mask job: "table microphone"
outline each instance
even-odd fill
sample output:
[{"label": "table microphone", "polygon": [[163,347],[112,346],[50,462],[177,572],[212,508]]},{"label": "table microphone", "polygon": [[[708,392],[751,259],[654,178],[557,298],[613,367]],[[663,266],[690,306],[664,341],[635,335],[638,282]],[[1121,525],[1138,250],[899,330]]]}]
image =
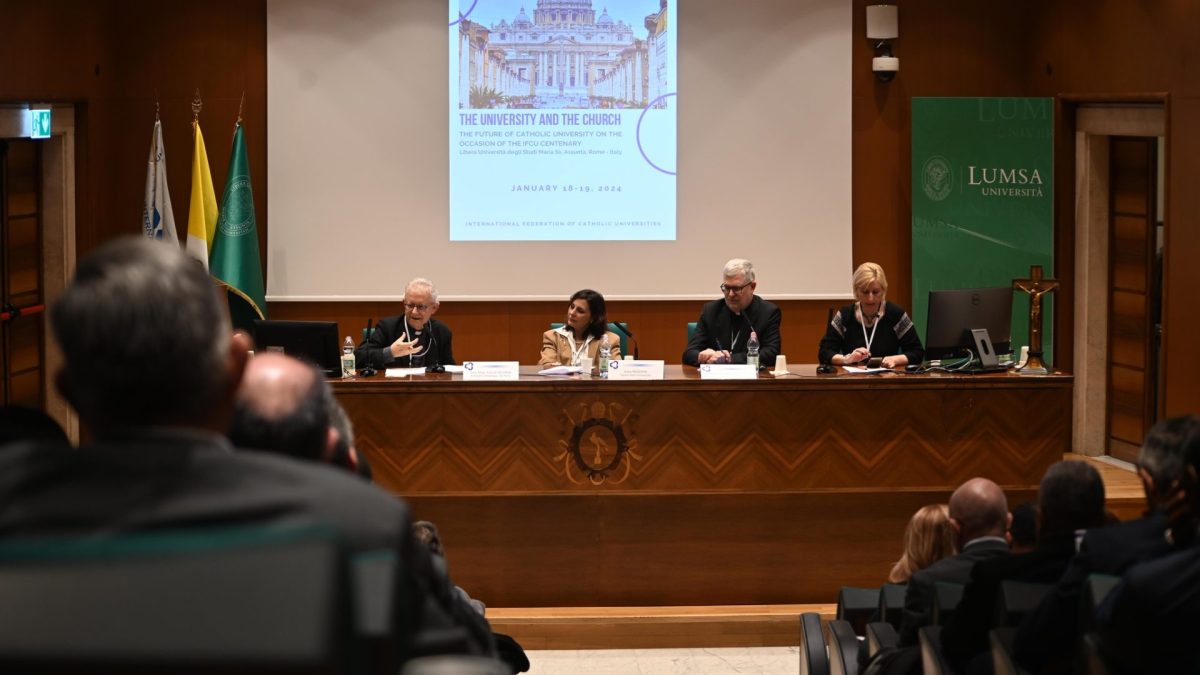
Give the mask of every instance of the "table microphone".
[{"label": "table microphone", "polygon": [[638,342],[634,339],[634,335],[625,322],[611,322],[617,326],[626,334],[629,339],[633,340],[634,359],[638,361],[639,352]]},{"label": "table microphone", "polygon": [[[836,367],[830,363],[826,362],[822,356],[821,361],[816,370],[817,374],[833,374],[837,372]],[[827,319],[827,327],[831,324],[834,312],[834,308],[828,308]]]}]

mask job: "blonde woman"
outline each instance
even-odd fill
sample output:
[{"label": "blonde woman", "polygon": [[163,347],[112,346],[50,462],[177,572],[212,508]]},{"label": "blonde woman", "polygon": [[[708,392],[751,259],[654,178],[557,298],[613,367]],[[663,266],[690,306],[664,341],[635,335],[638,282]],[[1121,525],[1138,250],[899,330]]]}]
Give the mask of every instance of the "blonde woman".
[{"label": "blonde woman", "polygon": [[888,577],[889,583],[906,583],[914,573],[953,553],[954,532],[949,523],[948,506],[944,504],[936,504],[923,507],[914,514],[907,525],[904,536],[904,553],[894,565]]},{"label": "blonde woman", "polygon": [[903,308],[886,300],[888,284],[882,267],[869,261],[859,266],[853,276],[852,283],[856,302],[843,308],[835,314],[819,346],[819,362],[823,364],[848,365],[864,362],[873,357],[880,357],[882,367],[895,368],[921,363],[924,358],[924,350],[911,319]]}]

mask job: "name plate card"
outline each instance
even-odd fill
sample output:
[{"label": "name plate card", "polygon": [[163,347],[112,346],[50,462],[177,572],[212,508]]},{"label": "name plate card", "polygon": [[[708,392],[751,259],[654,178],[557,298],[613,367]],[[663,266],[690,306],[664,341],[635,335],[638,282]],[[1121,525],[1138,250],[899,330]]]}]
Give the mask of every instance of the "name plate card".
[{"label": "name plate card", "polygon": [[608,379],[613,380],[664,380],[664,360],[613,360],[609,362]]},{"label": "name plate card", "polygon": [[480,361],[466,361],[462,367],[463,380],[470,381],[515,381],[519,379],[519,363],[515,361],[498,362]]},{"label": "name plate card", "polygon": [[756,367],[750,364],[703,364],[699,367],[701,379],[724,380],[750,380],[759,379]]}]

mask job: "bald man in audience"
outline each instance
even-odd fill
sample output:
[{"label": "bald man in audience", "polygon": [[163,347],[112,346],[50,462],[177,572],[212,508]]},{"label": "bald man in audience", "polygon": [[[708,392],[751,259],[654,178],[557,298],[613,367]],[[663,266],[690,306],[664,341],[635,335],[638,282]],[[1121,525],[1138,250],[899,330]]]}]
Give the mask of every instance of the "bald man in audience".
[{"label": "bald man in audience", "polygon": [[986,478],[973,478],[955,490],[950,499],[949,506],[950,525],[954,531],[956,554],[941,560],[915,573],[908,582],[900,634],[900,645],[917,645],[917,630],[931,623],[935,596],[934,585],[938,582],[964,584],[969,580],[972,569],[977,562],[1010,554],[1006,534],[1011,518],[1004,493],[998,485]]}]

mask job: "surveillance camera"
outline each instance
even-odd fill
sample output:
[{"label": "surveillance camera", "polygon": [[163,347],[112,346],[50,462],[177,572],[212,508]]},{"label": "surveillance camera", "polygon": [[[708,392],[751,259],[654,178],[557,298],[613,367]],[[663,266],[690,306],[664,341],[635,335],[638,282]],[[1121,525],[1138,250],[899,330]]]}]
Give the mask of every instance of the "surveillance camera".
[{"label": "surveillance camera", "polygon": [[880,56],[872,59],[872,68],[876,75],[880,80],[887,81],[891,80],[899,70],[899,59],[891,56]]}]

